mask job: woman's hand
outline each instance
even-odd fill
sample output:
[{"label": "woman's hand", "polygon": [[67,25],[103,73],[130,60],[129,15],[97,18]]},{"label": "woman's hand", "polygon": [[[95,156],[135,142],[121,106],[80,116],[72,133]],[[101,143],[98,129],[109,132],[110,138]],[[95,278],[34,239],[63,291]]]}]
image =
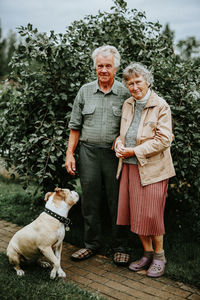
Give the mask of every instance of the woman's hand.
[{"label": "woman's hand", "polygon": [[123,142],[118,142],[116,146],[115,153],[116,151],[116,156],[119,158],[125,159],[126,158],[131,157],[135,155],[133,148],[129,147],[125,147],[122,143]]}]

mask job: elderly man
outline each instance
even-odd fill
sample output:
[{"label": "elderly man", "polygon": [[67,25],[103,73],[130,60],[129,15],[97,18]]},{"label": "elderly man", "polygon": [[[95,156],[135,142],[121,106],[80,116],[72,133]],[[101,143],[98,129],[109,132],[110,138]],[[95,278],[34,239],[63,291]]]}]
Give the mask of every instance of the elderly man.
[{"label": "elderly man", "polygon": [[114,46],[106,45],[96,49],[92,55],[97,76],[97,80],[84,85],[80,89],[75,99],[69,124],[70,132],[68,147],[66,153],[66,159],[65,164],[68,174],[75,175],[76,169],[76,164],[74,154],[77,145],[80,140],[80,178],[82,190],[82,212],[84,220],[84,226],[85,234],[84,238],[85,244],[85,248],[79,250],[72,254],[71,258],[78,261],[94,255],[101,245],[101,205],[104,200],[102,196],[102,191],[104,187],[111,220],[113,233],[112,240],[114,243],[110,246],[114,249],[114,262],[118,264],[127,264],[130,256],[118,250],[119,242],[118,231],[116,223],[119,183],[116,179],[116,173],[118,161],[112,149],[112,144],[114,140],[119,134],[120,121],[122,104],[130,95],[127,89],[119,82],[115,78],[115,74],[120,63],[120,55],[118,51]]}]

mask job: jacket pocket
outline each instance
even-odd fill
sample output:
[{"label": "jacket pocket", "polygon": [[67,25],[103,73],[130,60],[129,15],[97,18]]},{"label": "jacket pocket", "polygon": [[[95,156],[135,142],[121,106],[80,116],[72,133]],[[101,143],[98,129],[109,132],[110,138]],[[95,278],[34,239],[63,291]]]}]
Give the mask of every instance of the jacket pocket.
[{"label": "jacket pocket", "polygon": [[142,133],[142,135],[140,136],[147,138],[151,138],[155,136],[156,132],[156,122],[152,121],[147,121],[149,122],[145,122],[143,126]]},{"label": "jacket pocket", "polygon": [[147,156],[146,159],[147,157],[147,162],[155,162],[159,160],[162,160],[164,157],[164,152],[160,152],[162,153],[159,153],[155,155],[151,156]]}]

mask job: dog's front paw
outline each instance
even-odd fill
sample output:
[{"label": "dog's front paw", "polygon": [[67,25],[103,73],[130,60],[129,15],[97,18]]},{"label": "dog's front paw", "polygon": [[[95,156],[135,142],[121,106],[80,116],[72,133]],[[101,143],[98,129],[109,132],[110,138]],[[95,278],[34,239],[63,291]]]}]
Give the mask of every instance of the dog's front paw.
[{"label": "dog's front paw", "polygon": [[20,270],[16,270],[17,275],[21,277],[25,275],[25,273],[21,268]]},{"label": "dog's front paw", "polygon": [[55,279],[56,275],[56,270],[54,269],[53,268],[50,274],[50,279]]},{"label": "dog's front paw", "polygon": [[59,268],[58,273],[58,277],[66,278],[64,277],[66,277],[66,273],[61,269],[63,268]]}]

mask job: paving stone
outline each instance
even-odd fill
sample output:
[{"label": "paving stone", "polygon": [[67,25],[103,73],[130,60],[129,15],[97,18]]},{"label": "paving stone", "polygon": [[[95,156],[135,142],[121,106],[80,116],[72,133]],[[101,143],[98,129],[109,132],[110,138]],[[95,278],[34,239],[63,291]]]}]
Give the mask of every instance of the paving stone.
[{"label": "paving stone", "polygon": [[95,282],[103,284],[107,282],[108,280],[109,282],[109,278],[100,276],[93,273],[89,273],[85,276],[88,278],[94,281]]},{"label": "paving stone", "polygon": [[1,251],[5,252],[7,248],[8,244],[7,242],[3,241],[1,241],[0,244],[1,244],[1,248],[4,249]]},{"label": "paving stone", "polygon": [[108,261],[101,265],[100,268],[101,268],[106,271],[111,272],[119,273],[120,271],[120,274],[122,270],[119,268],[121,267],[119,267],[114,264],[113,265],[111,261],[112,260]]},{"label": "paving stone", "polygon": [[137,298],[145,300],[158,299],[160,299],[156,297],[138,290],[134,288],[134,284],[131,288],[120,283],[109,280],[107,283],[104,284],[107,286],[114,289],[115,290],[120,291],[126,293],[124,294],[132,295]]},{"label": "paving stone", "polygon": [[125,294],[124,293],[120,291],[116,291],[109,287],[98,283],[93,283],[88,286],[101,293],[104,293],[104,295],[108,295],[112,297],[112,299],[127,300],[138,300],[133,295],[129,295]]},{"label": "paving stone", "polygon": [[188,299],[188,298],[176,296],[177,295],[171,295],[170,293],[168,300],[179,300]]},{"label": "paving stone", "polygon": [[167,291],[173,294],[181,297],[185,297],[185,298],[189,296],[190,294],[190,292],[184,290],[176,287],[170,286],[166,286],[162,289],[164,290],[168,290]]},{"label": "paving stone", "polygon": [[11,238],[11,237],[8,236],[4,236],[4,242],[8,244]]},{"label": "paving stone", "polygon": [[85,277],[79,275],[73,272],[68,271],[67,276],[67,281],[74,281],[72,282],[83,284],[85,286],[90,285],[88,284],[92,283],[92,280],[89,279]]},{"label": "paving stone", "polygon": [[121,283],[126,281],[127,279],[127,278],[121,275],[116,274],[111,272],[104,272],[106,273],[101,275],[104,276],[108,279],[110,279]]},{"label": "paving stone", "polygon": [[140,282],[148,286],[154,287],[154,288],[162,290],[165,286],[166,285],[162,282],[156,281],[155,280],[148,277],[145,277],[141,279]]},{"label": "paving stone", "polygon": [[6,248],[2,246],[0,246],[0,252],[5,252]]},{"label": "paving stone", "polygon": [[144,284],[140,282],[134,282],[130,280],[127,280],[124,284],[128,286],[143,292],[151,295],[152,296],[156,296],[160,298],[161,299],[168,299],[171,295],[168,293],[156,288],[151,286],[151,285]]},{"label": "paving stone", "polygon": [[89,272],[89,270],[80,268],[81,267],[78,267],[72,266],[68,268],[69,271],[74,273],[77,274],[81,275],[82,276],[86,276]]},{"label": "paving stone", "polygon": [[104,274],[104,270],[100,269],[101,268],[96,268],[96,267],[92,265],[88,265],[87,270],[95,274],[102,275]]},{"label": "paving stone", "polygon": [[173,280],[168,278],[164,276],[162,276],[153,280],[164,283],[166,285],[172,286],[176,287],[177,286],[177,282],[173,281]]},{"label": "paving stone", "polygon": [[200,300],[200,295],[194,294],[192,295],[187,299],[194,300]]},{"label": "paving stone", "polygon": [[144,276],[140,274],[139,274],[136,272],[130,271],[130,270],[126,268],[127,269],[122,269],[120,273],[121,274],[122,274],[129,279],[137,280],[138,281],[143,278],[144,278]]},{"label": "paving stone", "polygon": [[198,290],[198,289],[188,285],[182,284],[184,283],[179,283],[179,287],[182,289],[198,295],[200,296],[200,290]]}]

